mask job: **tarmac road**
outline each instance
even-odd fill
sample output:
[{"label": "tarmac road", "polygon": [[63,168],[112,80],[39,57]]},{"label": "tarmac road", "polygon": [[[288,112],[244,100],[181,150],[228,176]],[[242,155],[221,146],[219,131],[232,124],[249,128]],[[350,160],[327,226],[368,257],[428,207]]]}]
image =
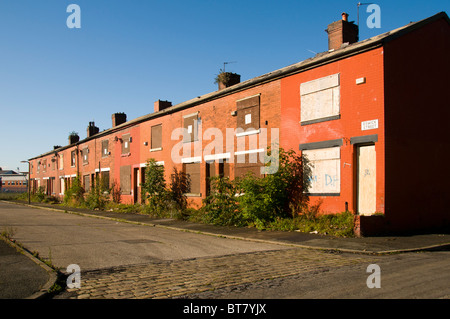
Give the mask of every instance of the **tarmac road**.
[{"label": "tarmac road", "polygon": [[206,235],[148,226],[136,225],[109,220],[85,217],[76,215],[33,208],[0,202],[0,227],[5,227],[13,230],[13,238],[32,252],[39,252],[39,256],[51,262],[51,264],[63,270],[72,264],[77,264],[83,271],[142,264],[158,261],[189,259],[277,249],[285,249],[285,247],[273,244],[257,243],[223,238]]},{"label": "tarmac road", "polygon": [[[82,288],[68,289],[57,297],[62,299],[71,298],[117,298],[121,299],[136,298],[285,298],[289,299],[322,298],[449,298],[450,275],[447,270],[450,263],[450,236],[446,234],[426,234],[410,236],[393,236],[366,238],[337,238],[292,232],[260,232],[247,228],[230,228],[196,224],[172,220],[156,220],[143,215],[73,210],[71,214],[57,211],[4,202],[0,202],[0,231],[7,230],[15,240],[31,251],[35,251],[64,272],[67,266],[75,263],[81,267]],[[6,258],[0,255],[0,269],[12,287],[23,285],[32,294],[39,283],[48,279],[49,275],[36,270],[40,266],[34,265],[34,276],[28,277],[32,272],[25,268],[16,267],[16,263],[7,261],[17,258],[18,262],[26,264],[21,256],[8,256],[13,250],[4,249]],[[366,266],[375,263],[379,264],[382,271],[382,289],[369,289],[366,285]],[[8,283],[0,280],[0,299],[5,291]]]}]

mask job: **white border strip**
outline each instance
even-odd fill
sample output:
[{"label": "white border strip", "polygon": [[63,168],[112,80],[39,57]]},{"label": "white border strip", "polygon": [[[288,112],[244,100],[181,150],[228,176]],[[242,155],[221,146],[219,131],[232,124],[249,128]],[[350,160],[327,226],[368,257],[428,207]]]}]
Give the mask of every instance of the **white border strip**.
[{"label": "white border strip", "polygon": [[261,130],[259,129],[257,130],[246,131],[242,132],[236,133],[236,137],[246,136],[249,135],[255,134],[259,134]]},{"label": "white border strip", "polygon": [[[158,161],[154,164],[158,165],[163,166],[165,165],[165,162],[163,161]],[[146,167],[146,163],[142,163],[138,166],[141,168]]]},{"label": "white border strip", "polygon": [[228,151],[228,153],[224,153],[208,155],[205,155],[204,158],[205,161],[211,161],[223,159],[228,159],[232,156],[231,155]]},{"label": "white border strip", "polygon": [[196,157],[182,158],[181,161],[183,163],[201,163],[202,159],[201,155]]},{"label": "white border strip", "polygon": [[248,150],[242,151],[238,151],[233,154],[235,155],[240,155],[256,153],[264,152],[264,149],[263,148],[261,149]]},{"label": "white border strip", "polygon": [[261,96],[261,93],[256,94],[248,97],[246,97],[235,101],[238,102],[243,101],[248,99],[253,98],[257,96]]}]

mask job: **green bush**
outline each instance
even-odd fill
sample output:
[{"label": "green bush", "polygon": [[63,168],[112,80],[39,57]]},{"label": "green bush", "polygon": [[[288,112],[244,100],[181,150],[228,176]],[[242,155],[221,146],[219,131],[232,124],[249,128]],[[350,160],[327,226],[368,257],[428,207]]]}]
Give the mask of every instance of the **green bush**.
[{"label": "green bush", "polygon": [[91,188],[85,200],[85,204],[88,208],[93,209],[98,209],[103,210],[106,206],[109,200],[110,195],[110,189],[101,178],[97,176],[94,184]]},{"label": "green bush", "polygon": [[236,185],[226,177],[210,177],[211,187],[211,192],[203,201],[203,206],[201,209],[202,215],[202,219],[204,222],[218,225],[235,226],[242,226],[246,224],[246,220],[240,208],[236,194],[237,190]]},{"label": "green bush", "polygon": [[182,171],[178,171],[175,166],[171,175],[171,181],[169,191],[169,197],[171,201],[173,201],[174,206],[183,212],[187,210],[187,198],[185,194],[190,190],[191,181],[189,175]]},{"label": "green bush", "polygon": [[142,190],[141,192],[143,200],[147,203],[148,209],[152,212],[160,213],[166,208],[168,197],[168,193],[166,188],[165,177],[164,178],[165,171],[164,166],[156,164],[156,160],[152,158],[147,160],[146,164],[145,175],[145,182],[141,184]]},{"label": "green bush", "polygon": [[179,171],[174,167],[173,172],[170,176],[170,185],[168,188],[165,181],[165,171],[164,166],[156,164],[156,159],[149,159],[146,164],[145,177],[145,181],[142,185],[142,197],[145,203],[144,210],[145,213],[161,217],[165,217],[185,219],[189,216],[189,212],[187,209],[187,199],[185,194],[187,193],[190,187],[190,178],[186,173]]},{"label": "green bush", "polygon": [[277,218],[283,218],[294,217],[304,209],[308,204],[309,198],[305,195],[309,185],[310,168],[307,159],[297,154],[293,151],[288,151],[281,148],[268,153],[267,163],[276,163],[275,167],[267,167],[267,173],[265,177],[257,178],[251,174],[247,175],[238,182],[238,189],[242,195],[237,199],[240,205],[244,216],[247,220],[252,222],[258,227],[264,227],[265,223],[273,221]]},{"label": "green bush", "polygon": [[83,205],[84,203],[84,195],[85,191],[83,187],[80,179],[77,175],[73,180],[70,188],[66,190],[64,197],[63,203],[67,205],[78,206]]}]

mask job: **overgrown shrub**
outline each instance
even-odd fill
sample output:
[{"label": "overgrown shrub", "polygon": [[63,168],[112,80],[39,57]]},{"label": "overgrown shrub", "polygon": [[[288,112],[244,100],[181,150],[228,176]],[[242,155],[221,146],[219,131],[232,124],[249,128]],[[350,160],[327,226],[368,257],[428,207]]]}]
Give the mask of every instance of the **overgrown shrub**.
[{"label": "overgrown shrub", "polygon": [[202,213],[202,218],[204,222],[218,225],[233,226],[242,226],[246,224],[246,220],[243,215],[237,199],[237,189],[235,183],[226,177],[219,177],[218,176],[210,178],[211,188],[211,192],[203,201],[203,206],[201,209]]},{"label": "overgrown shrub", "polygon": [[79,176],[78,176],[73,179],[71,186],[67,189],[65,193],[63,202],[66,204],[75,206],[79,206],[83,204],[84,204],[84,195],[85,191],[83,187],[80,179]]},{"label": "overgrown shrub", "polygon": [[114,179],[111,186],[111,198],[114,204],[119,204],[121,203],[121,188],[118,182]]},{"label": "overgrown shrub", "polygon": [[45,200],[46,196],[43,186],[39,186],[35,194],[34,195],[35,200],[39,202],[43,202]]},{"label": "overgrown shrub", "polygon": [[268,167],[268,173],[265,177],[257,178],[253,174],[248,174],[238,182],[238,190],[242,195],[237,198],[245,218],[253,223],[258,227],[264,227],[265,223],[275,220],[275,218],[284,218],[293,217],[307,207],[309,199],[306,192],[309,187],[309,177],[311,171],[307,159],[297,154],[293,150],[288,151],[281,148],[268,153],[268,158],[265,163],[276,163],[275,166]]},{"label": "overgrown shrub", "polygon": [[85,203],[88,208],[93,209],[98,209],[103,210],[106,206],[109,200],[110,194],[109,196],[110,190],[109,188],[101,178],[97,176],[94,184],[91,188],[86,198]]},{"label": "overgrown shrub", "polygon": [[163,165],[158,165],[155,159],[152,158],[147,160],[146,164],[145,175],[145,182],[141,186],[141,193],[143,200],[147,203],[148,207],[151,212],[160,213],[166,208],[168,199],[168,192],[166,188],[165,176],[165,170]]},{"label": "overgrown shrub", "polygon": [[169,189],[169,197],[174,203],[176,208],[177,208],[183,212],[187,210],[187,198],[185,194],[189,192],[190,188],[191,182],[189,175],[182,171],[178,171],[175,166],[171,175],[171,181]]}]

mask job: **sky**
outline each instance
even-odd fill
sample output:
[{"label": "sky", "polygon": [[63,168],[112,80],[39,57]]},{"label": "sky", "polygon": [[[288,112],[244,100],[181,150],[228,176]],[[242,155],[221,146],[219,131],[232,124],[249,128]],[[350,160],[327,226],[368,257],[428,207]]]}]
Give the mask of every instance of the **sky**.
[{"label": "sky", "polygon": [[[244,81],[304,60],[328,49],[326,29],[328,24],[341,19],[341,12],[348,12],[350,21],[357,21],[358,1],[243,0],[0,0],[0,168],[28,171],[28,164],[20,162],[52,150],[55,145],[67,146],[69,133],[75,131],[84,139],[89,122],[94,121],[101,131],[112,128],[111,114],[123,111],[130,120],[153,112],[153,103],[159,99],[171,101],[174,105],[217,90],[214,78],[225,65],[227,71],[238,73]],[[450,0],[415,0],[381,1],[374,2],[380,9],[380,28],[370,28],[367,22],[374,12],[367,12],[368,4],[359,7],[360,41],[444,11],[450,15]],[[72,3],[80,8],[80,20],[73,20],[74,10],[67,10]],[[80,28],[68,28],[68,17],[71,22],[80,21]]]}]

